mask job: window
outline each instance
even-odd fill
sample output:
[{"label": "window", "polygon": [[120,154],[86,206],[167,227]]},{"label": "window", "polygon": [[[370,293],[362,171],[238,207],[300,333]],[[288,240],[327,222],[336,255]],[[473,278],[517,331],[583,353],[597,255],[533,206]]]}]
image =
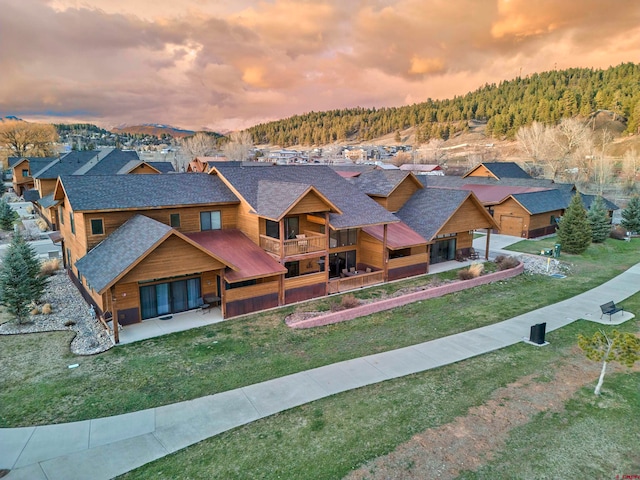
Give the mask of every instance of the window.
[{"label": "window", "polygon": [[279,223],[271,220],[266,219],[266,236],[273,238],[279,239]]},{"label": "window", "polygon": [[[300,232],[299,225],[299,219],[296,215],[296,217],[287,217],[283,220],[284,222],[284,227],[285,235],[286,239],[295,239]],[[280,237],[279,228],[279,224],[280,223],[266,219],[266,236],[279,239]]]},{"label": "window", "polygon": [[66,264],[67,268],[70,268],[72,263],[71,252],[69,248],[66,248],[66,259],[67,263]]},{"label": "window", "polygon": [[102,235],[104,234],[103,221],[102,219],[91,219],[91,234],[94,235]]},{"label": "window", "polygon": [[72,211],[69,212],[70,223],[71,233],[74,234],[75,234],[75,229],[74,216]]},{"label": "window", "polygon": [[59,206],[58,209],[58,216],[62,225],[64,225],[64,212],[62,206]]},{"label": "window", "polygon": [[29,176],[29,170],[27,169],[23,169],[22,172],[22,176],[25,177]]},{"label": "window", "polygon": [[334,248],[339,247],[348,246],[357,244],[357,229],[348,229],[344,230],[330,230],[330,248]]},{"label": "window", "polygon": [[171,214],[170,217],[170,226],[174,228],[179,228],[181,224],[180,219],[180,214],[176,213],[177,214]]},{"label": "window", "polygon": [[200,217],[201,231],[221,229],[221,216],[220,211],[206,211],[204,212],[200,212]]},{"label": "window", "polygon": [[285,274],[285,278],[287,278],[299,276],[299,261],[295,261],[291,262],[287,262],[283,265],[287,268],[287,273]]}]

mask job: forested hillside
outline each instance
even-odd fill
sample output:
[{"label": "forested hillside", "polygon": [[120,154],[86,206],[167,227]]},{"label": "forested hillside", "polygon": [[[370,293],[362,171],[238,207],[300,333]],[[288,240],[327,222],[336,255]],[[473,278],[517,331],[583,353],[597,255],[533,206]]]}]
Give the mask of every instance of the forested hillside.
[{"label": "forested hillside", "polygon": [[255,126],[249,129],[256,144],[299,145],[320,145],[340,141],[367,141],[411,127],[416,127],[416,143],[422,143],[434,138],[446,139],[455,132],[464,130],[471,119],[487,121],[486,134],[493,137],[512,139],[519,128],[536,121],[551,125],[566,117],[587,116],[598,110],[609,110],[626,119],[628,133],[637,133],[640,122],[640,64],[625,63],[605,70],[578,68],[546,72],[482,87],[465,95],[444,100],[432,100],[408,106],[389,108],[358,108],[313,112]]}]

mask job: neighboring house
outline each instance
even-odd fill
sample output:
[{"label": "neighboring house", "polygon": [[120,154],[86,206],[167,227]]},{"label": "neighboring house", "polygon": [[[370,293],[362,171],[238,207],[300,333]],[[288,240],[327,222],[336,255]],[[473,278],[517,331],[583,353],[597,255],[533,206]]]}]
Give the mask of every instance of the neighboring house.
[{"label": "neighboring house", "polygon": [[57,202],[53,199],[53,195],[58,177],[64,175],[94,175],[151,174],[173,172],[173,165],[169,162],[145,162],[139,159],[137,152],[109,148],[93,151],[74,151],[55,159],[33,173],[34,185],[33,189],[38,193],[30,194],[35,207],[52,229],[56,230],[58,221],[56,208]]},{"label": "neighboring house", "polygon": [[[532,178],[516,164],[511,162],[489,162],[477,166],[461,177],[452,176],[423,178],[423,182],[430,188],[452,188],[471,191],[475,194],[495,220],[498,233],[526,238],[534,238],[554,233],[556,229],[558,219],[562,217],[574,194],[578,193],[574,184],[557,184],[550,180]],[[596,196],[580,194],[587,210]],[[604,199],[610,217],[618,207],[608,200]]]},{"label": "neighboring house", "polygon": [[52,198],[57,207],[65,266],[84,294],[102,316],[109,311],[121,326],[198,307],[200,298],[213,298],[226,318],[333,293],[428,272],[429,263],[453,259],[455,249],[471,246],[473,229],[496,229],[495,223],[472,192],[443,189],[427,189],[409,172],[363,169],[359,177],[347,181],[329,166],[306,166],[237,167],[217,164],[208,174],[138,175],[61,175]]},{"label": "neighboring house", "polygon": [[9,165],[12,171],[13,190],[18,196],[22,196],[26,191],[34,188],[34,181],[32,175],[33,172],[37,172],[52,162],[57,160],[59,157],[9,157]]},{"label": "neighboring house", "polygon": [[417,175],[427,175],[444,176],[444,172],[441,166],[436,164],[402,164],[399,168],[404,171],[410,171]]}]

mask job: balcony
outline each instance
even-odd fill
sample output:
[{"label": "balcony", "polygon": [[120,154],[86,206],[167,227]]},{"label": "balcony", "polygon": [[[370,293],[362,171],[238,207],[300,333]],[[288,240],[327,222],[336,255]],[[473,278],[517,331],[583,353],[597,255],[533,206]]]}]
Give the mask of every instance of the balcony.
[{"label": "balcony", "polygon": [[[323,251],[327,249],[326,235],[310,233],[306,233],[301,235],[297,235],[295,239],[284,240],[284,257],[288,257]],[[264,235],[260,235],[260,247],[279,258],[281,254],[281,240]]]}]

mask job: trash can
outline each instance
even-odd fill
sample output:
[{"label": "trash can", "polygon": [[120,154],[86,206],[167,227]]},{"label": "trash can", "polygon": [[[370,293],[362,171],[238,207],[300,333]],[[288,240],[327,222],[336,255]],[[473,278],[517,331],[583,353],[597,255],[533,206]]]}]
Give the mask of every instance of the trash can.
[{"label": "trash can", "polygon": [[560,256],[560,254],[561,244],[557,244],[557,242],[554,246],[554,255],[553,253],[554,258],[559,258]]},{"label": "trash can", "polygon": [[530,334],[529,341],[536,344],[541,345],[545,343],[545,339],[546,323],[542,323],[531,326],[530,330]]}]

